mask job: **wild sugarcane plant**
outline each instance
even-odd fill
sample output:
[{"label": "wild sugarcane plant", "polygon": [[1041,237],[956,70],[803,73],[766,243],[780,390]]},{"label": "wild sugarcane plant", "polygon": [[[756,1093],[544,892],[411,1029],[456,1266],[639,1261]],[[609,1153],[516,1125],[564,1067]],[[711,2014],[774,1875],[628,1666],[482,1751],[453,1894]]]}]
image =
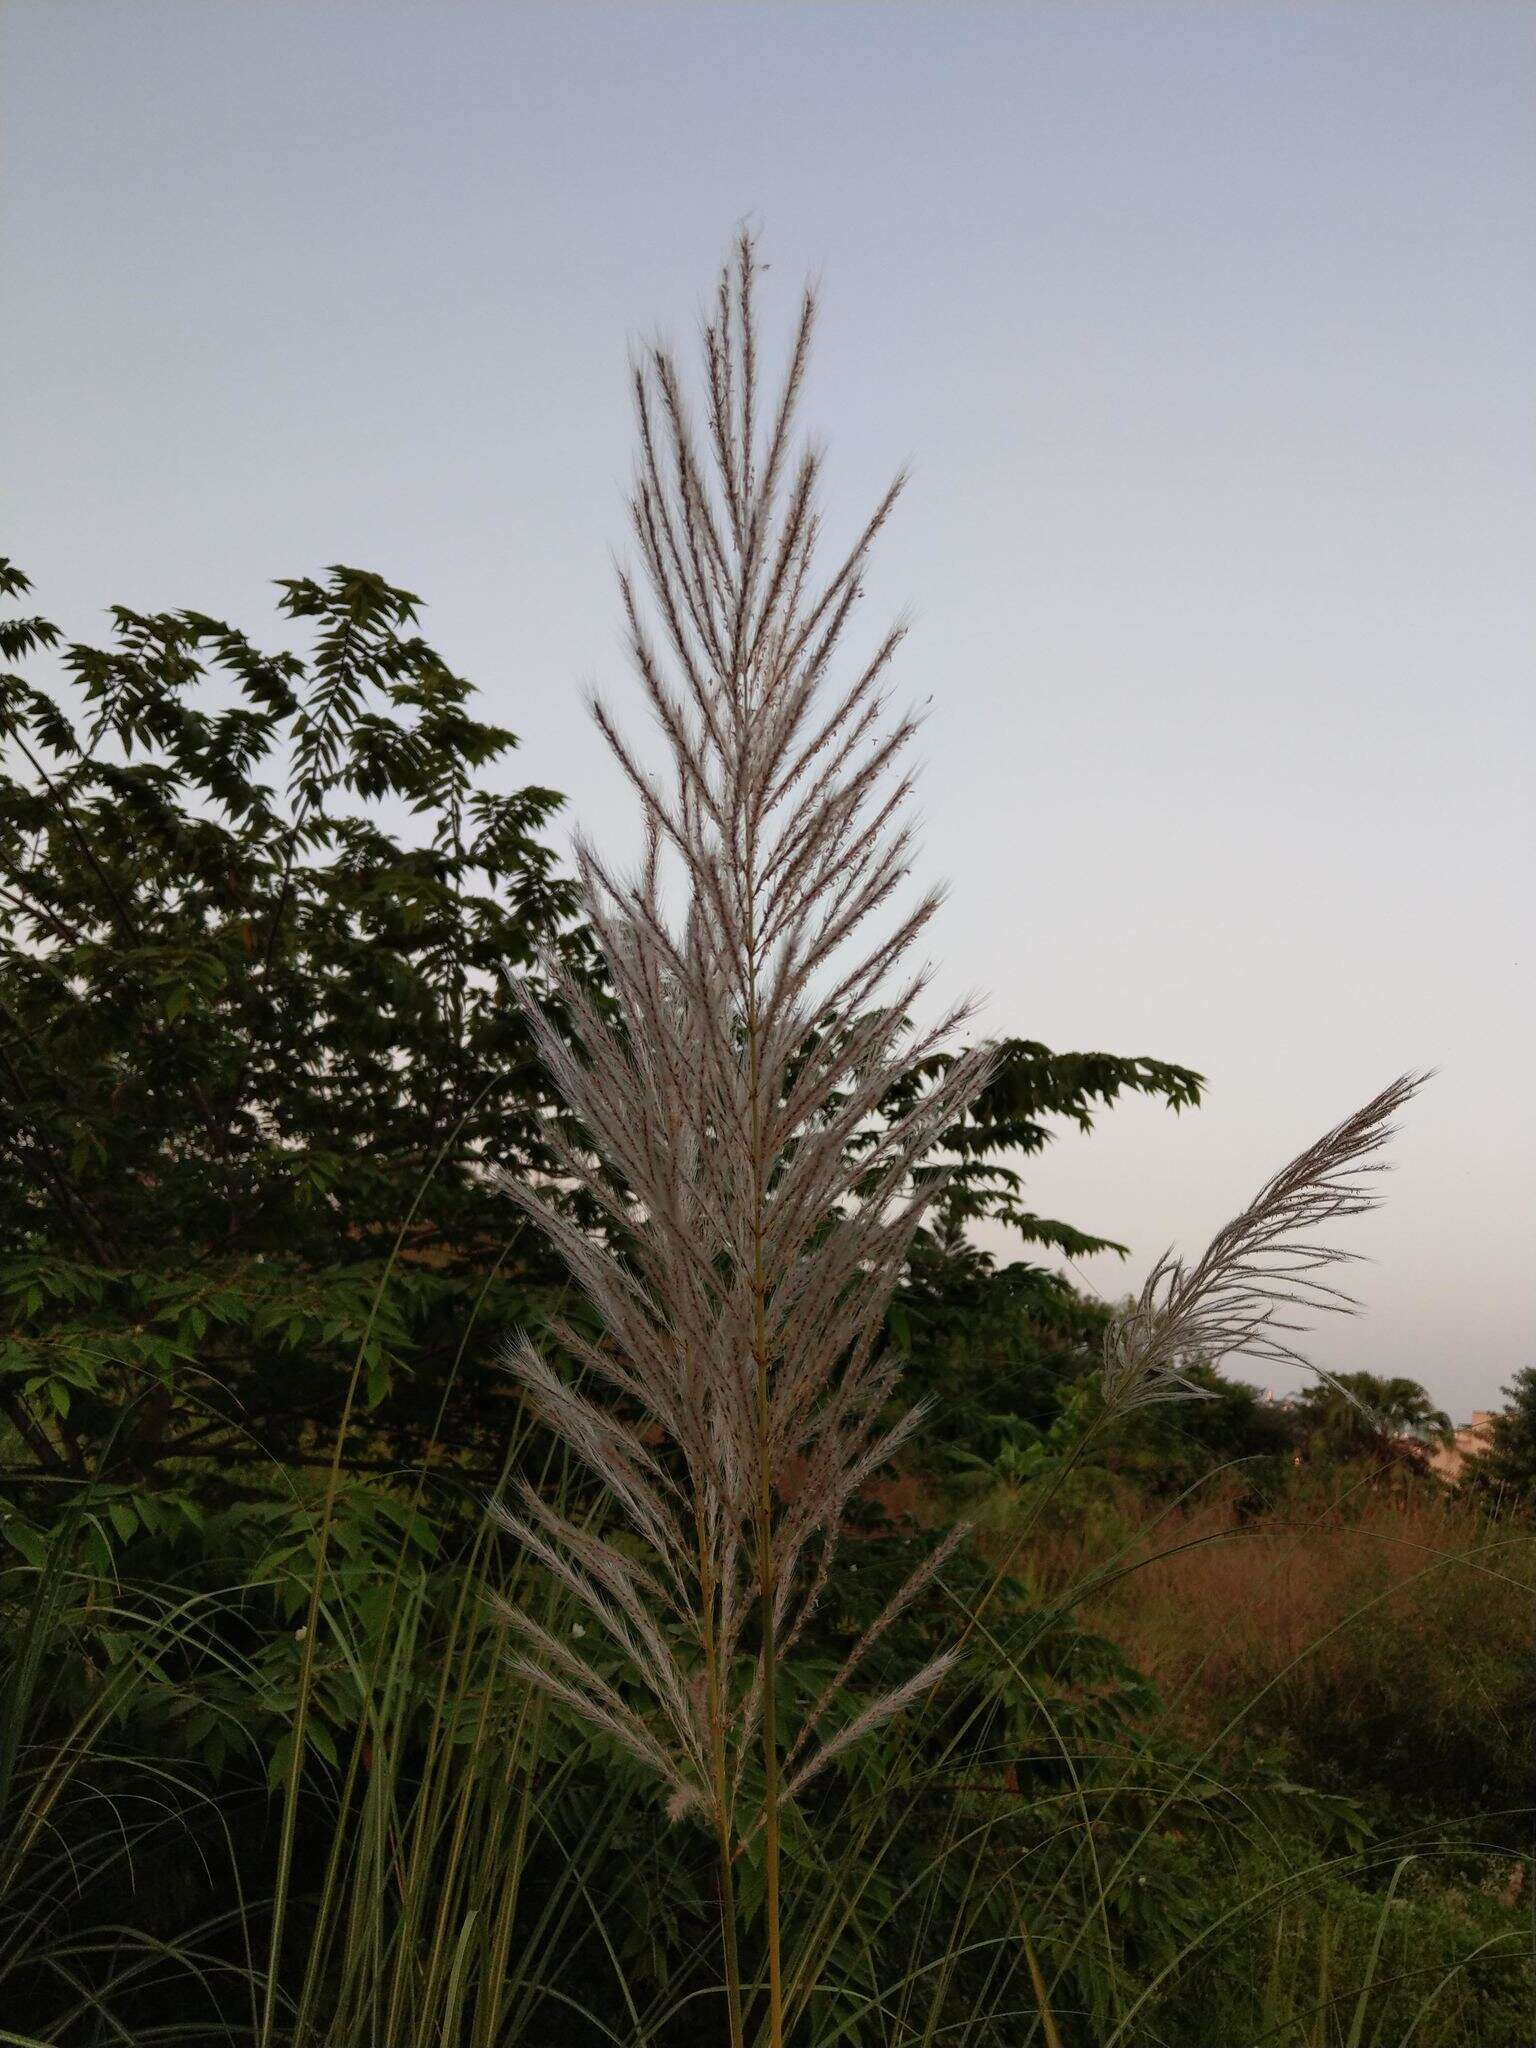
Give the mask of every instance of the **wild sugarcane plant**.
[{"label": "wild sugarcane plant", "polygon": [[944,1560],[942,1547],[892,1601],[795,1728],[779,1726],[777,1677],[825,1583],[849,1498],[893,1455],[916,1419],[888,1415],[897,1369],[880,1342],[885,1309],[912,1237],[940,1185],[913,1173],[985,1078],[985,1052],[963,1055],[897,1120],[872,1129],[876,1106],[956,1033],[958,1012],[920,1030],[910,1024],[927,975],[908,964],[938,897],[899,904],[913,847],[904,811],[914,719],[889,713],[884,676],[905,630],[895,625],[842,682],[831,677],[859,598],[868,554],[902,487],[898,476],[835,569],[817,578],[819,452],[790,446],[816,311],[807,291],[778,402],[765,409],[759,375],[753,242],[741,236],[705,328],[705,440],[695,439],[676,362],[658,347],[633,369],[641,453],[630,509],[651,608],[628,575],[620,577],[633,663],[666,746],[665,770],[646,768],[599,703],[595,718],[641,800],[646,848],[637,876],[619,877],[589,844],[577,853],[585,909],[607,960],[617,1019],[601,1014],[569,976],[558,984],[575,1043],[537,1017],[542,1055],[589,1134],[590,1152],[561,1145],[561,1165],[612,1221],[612,1242],[583,1234],[526,1184],[512,1191],[556,1241],[605,1326],[601,1343],[560,1328],[556,1339],[616,1401],[572,1384],[529,1342],[512,1363],[544,1416],[600,1479],[646,1556],[553,1509],[531,1486],[501,1505],[502,1517],[578,1600],[648,1695],[641,1707],[574,1644],[522,1614],[526,1674],[657,1772],[675,1813],[706,1817],[718,1844],[731,2039],[745,2038],[732,1875],[745,1842],[763,1837],[769,2038],[782,2040],[781,1810],[832,1755],[936,1682],[942,1657],[834,1728],[829,1719],[874,1640]]},{"label": "wild sugarcane plant", "polygon": [[[951,1659],[941,1655],[880,1696],[859,1701],[854,1684],[869,1648],[946,1561],[958,1530],[910,1577],[791,1726],[780,1725],[780,1675],[825,1584],[850,1502],[910,1434],[917,1414],[893,1412],[897,1367],[880,1342],[886,1309],[916,1229],[944,1186],[930,1159],[987,1076],[986,1048],[934,1062],[964,1024],[960,1010],[918,1027],[927,973],[912,960],[938,897],[908,903],[911,716],[892,712],[885,680],[903,625],[835,676],[874,544],[903,486],[899,475],[830,573],[818,569],[820,453],[792,445],[816,309],[806,292],[778,397],[766,401],[760,376],[754,240],[741,235],[704,324],[702,426],[696,430],[673,355],[650,347],[632,370],[640,449],[630,508],[641,574],[619,576],[631,661],[660,734],[660,766],[649,765],[598,701],[595,721],[637,795],[645,834],[636,872],[623,875],[587,842],[576,849],[583,909],[604,955],[613,998],[606,1009],[554,958],[546,964],[561,1016],[529,1006],[542,1057],[586,1143],[548,1133],[566,1189],[583,1190],[608,1228],[587,1232],[534,1184],[508,1186],[557,1246],[600,1321],[601,1337],[553,1324],[566,1366],[524,1340],[509,1360],[537,1413],[599,1482],[606,1507],[578,1517],[526,1484],[503,1495],[496,1512],[580,1610],[579,1632],[518,1610],[521,1674],[656,1773],[674,1814],[706,1821],[717,1845],[729,2039],[741,2048],[754,2012],[739,1956],[735,1877],[745,1848],[761,1853],[764,1881],[763,2038],[780,2048],[794,2015],[783,1964],[781,1840],[785,1808],[831,1758],[932,1689]],[[1185,1392],[1179,1359],[1261,1339],[1274,1303],[1260,1299],[1273,1239],[1359,1201],[1329,1180],[1375,1148],[1400,1084],[1273,1186],[1254,1235],[1215,1250],[1217,1272],[1164,1268],[1109,1353],[1110,1406]]]}]

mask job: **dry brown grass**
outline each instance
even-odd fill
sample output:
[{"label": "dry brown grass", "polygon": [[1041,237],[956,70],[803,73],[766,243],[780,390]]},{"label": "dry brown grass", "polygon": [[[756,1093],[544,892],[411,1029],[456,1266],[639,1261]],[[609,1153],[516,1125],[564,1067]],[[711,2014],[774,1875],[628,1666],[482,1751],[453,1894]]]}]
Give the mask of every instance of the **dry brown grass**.
[{"label": "dry brown grass", "polygon": [[1213,1493],[1162,1519],[1123,1500],[1094,1518],[1044,1533],[1032,1550],[1032,1577],[1056,1597],[1087,1584],[1079,1616],[1117,1641],[1156,1685],[1179,1732],[1206,1743],[1251,1734],[1319,1780],[1364,1774],[1385,1789],[1452,1804],[1481,1795],[1508,1800],[1529,1792],[1525,1732],[1530,1721],[1536,1533],[1492,1520],[1428,1484],[1391,1482],[1356,1473],[1309,1485],[1262,1517],[1244,1520],[1235,1493]]}]

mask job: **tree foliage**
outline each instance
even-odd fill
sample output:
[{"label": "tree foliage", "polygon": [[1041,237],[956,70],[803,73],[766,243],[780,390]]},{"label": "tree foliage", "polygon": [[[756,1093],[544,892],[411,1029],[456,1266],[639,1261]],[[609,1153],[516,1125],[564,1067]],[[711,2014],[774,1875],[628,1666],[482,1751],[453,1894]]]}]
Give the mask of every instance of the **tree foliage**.
[{"label": "tree foliage", "polygon": [[[589,948],[543,830],[562,799],[541,786],[498,791],[486,779],[515,737],[472,715],[471,689],[416,632],[417,599],[375,575],[342,567],[279,585],[281,613],[310,636],[308,654],[262,652],[242,633],[198,612],[146,615],[117,607],[111,647],[68,646],[44,619],[12,620],[3,630],[6,659],[52,653],[55,692],[10,673],[1,682],[0,929],[0,1285],[8,1310],[0,1363],[0,1403],[39,1476],[122,1470],[144,1475],[191,1456],[223,1466],[327,1449],[355,1357],[364,1359],[364,1405],[409,1439],[449,1398],[448,1439],[472,1447],[491,1388],[468,1360],[452,1395],[448,1379],[476,1295],[496,1276],[495,1324],[531,1312],[549,1278],[547,1261],[484,1182],[488,1166],[523,1174],[547,1167],[548,1098],[505,978],[538,977],[540,948],[585,971]],[[5,595],[28,587],[7,565]]]},{"label": "tree foliage", "polygon": [[1505,1493],[1527,1507],[1536,1502],[1536,1367],[1524,1367],[1502,1389],[1506,1405],[1490,1418],[1486,1447],[1469,1460],[1463,1481],[1473,1490]]},{"label": "tree foliage", "polygon": [[1451,1438],[1451,1419],[1434,1405],[1424,1387],[1410,1378],[1357,1371],[1337,1374],[1308,1386],[1295,1402],[1302,1435],[1309,1456],[1337,1462],[1360,1458],[1425,1469],[1430,1451]]},{"label": "tree foliage", "polygon": [[[542,1181],[561,1202],[550,1123],[561,1115],[508,985],[522,981],[560,1018],[542,963],[552,957],[601,995],[600,968],[546,830],[563,799],[549,787],[496,787],[515,735],[477,716],[474,690],[418,632],[419,600],[373,573],[342,567],[277,584],[279,613],[304,647],[272,651],[205,613],[114,610],[108,645],[71,644],[46,618],[13,616],[0,627],[0,1394],[0,1463],[35,1503],[86,1477],[120,1486],[123,1526],[158,1525],[166,1492],[228,1498],[282,1468],[329,1460],[354,1367],[361,1366],[359,1416],[344,1448],[348,1467],[394,1469],[435,1441],[465,1473],[490,1472],[513,1392],[495,1363],[512,1329],[543,1325],[562,1278],[486,1170]],[[965,1235],[979,1219],[1003,1223],[1024,1242],[1083,1253],[1105,1240],[1029,1210],[1019,1168],[1063,1117],[1084,1128],[1124,1091],[1195,1104],[1201,1077],[1164,1061],[1052,1049],[1023,1037],[1004,1041],[991,1083],[943,1142],[952,1188],[908,1266],[911,1338],[981,1290],[1007,1319],[1048,1319],[1067,1298],[1055,1276],[1022,1261],[1000,1271]],[[0,596],[25,599],[28,579],[5,563]],[[881,1119],[908,1113],[905,1095],[880,1106]],[[937,1058],[909,1088],[942,1080]]]}]

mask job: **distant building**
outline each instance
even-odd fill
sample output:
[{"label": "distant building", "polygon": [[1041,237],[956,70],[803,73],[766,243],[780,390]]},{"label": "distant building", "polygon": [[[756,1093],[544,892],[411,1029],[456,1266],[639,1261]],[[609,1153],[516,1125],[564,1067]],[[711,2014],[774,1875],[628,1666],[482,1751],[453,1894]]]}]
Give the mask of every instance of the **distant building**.
[{"label": "distant building", "polygon": [[1471,1421],[1456,1428],[1451,1443],[1435,1447],[1430,1453],[1429,1462],[1431,1470],[1449,1486],[1458,1482],[1469,1459],[1487,1450],[1491,1442],[1492,1411],[1474,1411]]}]

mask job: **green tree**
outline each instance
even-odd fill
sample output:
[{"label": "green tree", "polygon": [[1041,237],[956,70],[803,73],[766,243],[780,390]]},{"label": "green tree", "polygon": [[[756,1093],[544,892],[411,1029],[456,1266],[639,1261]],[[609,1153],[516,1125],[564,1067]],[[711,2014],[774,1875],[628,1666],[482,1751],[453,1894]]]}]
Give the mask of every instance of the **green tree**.
[{"label": "green tree", "polygon": [[[479,1298],[485,1337],[538,1312],[550,1268],[489,1177],[546,1168],[549,1104],[507,977],[538,977],[541,948],[585,969],[589,948],[543,830],[562,799],[540,786],[496,792],[485,779],[515,737],[471,715],[471,689],[416,632],[417,599],[372,574],[340,567],[279,585],[281,613],[311,636],[308,655],[262,652],[242,633],[195,611],[147,616],[117,607],[111,647],[67,646],[44,619],[11,619],[0,642],[7,663],[49,652],[64,685],[55,695],[13,673],[0,678],[0,1255],[0,1408],[11,1429],[10,1458],[39,1482],[112,1474],[147,1482],[192,1458],[206,1471],[327,1456],[355,1358],[364,1358],[363,1405],[376,1425],[352,1446],[354,1462],[399,1455],[433,1429],[473,1459],[501,1394],[486,1341],[458,1357]],[[5,564],[0,592],[23,594],[27,579]]]},{"label": "green tree", "polygon": [[1118,1423],[1102,1453],[1112,1470],[1132,1479],[1149,1497],[1173,1497],[1219,1469],[1227,1468],[1242,1487],[1245,1504],[1255,1508],[1282,1490],[1293,1469],[1293,1460],[1303,1439],[1303,1426],[1294,1406],[1267,1398],[1258,1387],[1200,1363],[1189,1367],[1189,1379],[1206,1397],[1183,1403],[1156,1404],[1138,1411]]},{"label": "green tree", "polygon": [[1463,1484],[1477,1491],[1504,1491],[1528,1504],[1536,1499],[1536,1366],[1521,1368],[1502,1390],[1506,1405],[1489,1422],[1487,1445],[1470,1459],[1463,1475]]},{"label": "green tree", "polygon": [[1448,1415],[1434,1406],[1423,1386],[1408,1377],[1382,1377],[1364,1371],[1337,1374],[1308,1386],[1295,1404],[1307,1455],[1336,1462],[1360,1458],[1392,1463],[1425,1470],[1431,1450],[1449,1441],[1453,1429]]}]

